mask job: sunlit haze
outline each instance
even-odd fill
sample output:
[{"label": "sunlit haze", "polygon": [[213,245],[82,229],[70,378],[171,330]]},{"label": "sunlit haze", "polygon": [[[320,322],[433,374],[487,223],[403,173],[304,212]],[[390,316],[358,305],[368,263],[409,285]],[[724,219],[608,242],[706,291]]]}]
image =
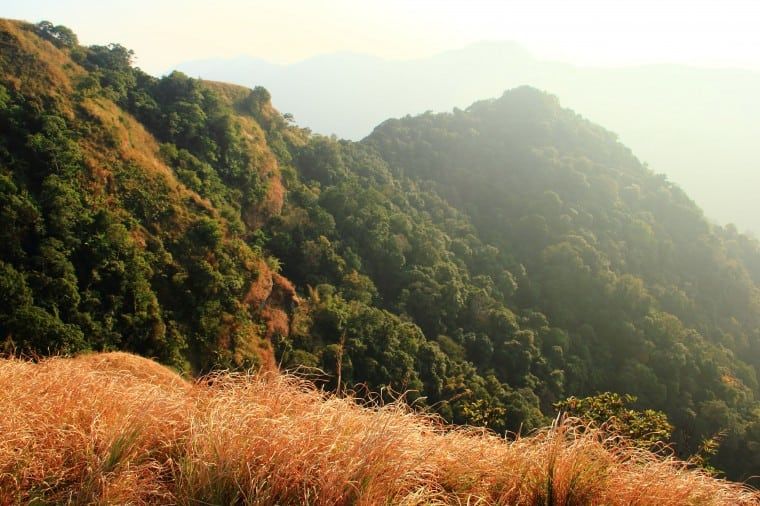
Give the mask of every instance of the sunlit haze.
[{"label": "sunlit haze", "polygon": [[[563,104],[612,131],[657,173],[664,173],[688,192],[713,220],[760,234],[760,212],[754,190],[760,182],[754,148],[760,104],[754,91],[760,72],[760,32],[755,25],[760,7],[749,1],[458,1],[251,1],[227,0],[218,2],[122,0],[113,2],[29,0],[6,5],[1,15],[35,22],[43,19],[72,28],[85,45],[117,42],[135,51],[135,64],[154,76],[179,69],[191,76],[252,86],[264,85],[272,94],[275,107],[294,114],[298,124],[319,132],[359,140],[385,119],[429,110],[445,111],[500,94],[506,89],[527,83],[557,95]],[[667,63],[696,67],[690,71],[638,65]],[[746,68],[754,72],[738,73],[722,69]]]},{"label": "sunlit haze", "polygon": [[0,504],[483,504],[555,504],[760,506],[760,1],[528,0],[0,0]]},{"label": "sunlit haze", "polygon": [[485,40],[515,40],[538,56],[582,64],[622,65],[635,63],[674,62],[713,66],[735,66],[760,68],[760,32],[756,28],[758,4],[746,1],[588,1],[576,2],[554,1],[364,1],[332,0],[319,2],[303,0],[270,2],[248,1],[115,1],[111,2],[31,0],[20,2],[4,0],[2,16],[39,22],[41,16],[71,27],[85,44],[120,43],[136,51],[138,65],[150,73],[161,73],[186,60],[210,57],[253,56],[276,63],[291,63],[317,54],[344,51],[367,53],[391,59],[411,59]]}]

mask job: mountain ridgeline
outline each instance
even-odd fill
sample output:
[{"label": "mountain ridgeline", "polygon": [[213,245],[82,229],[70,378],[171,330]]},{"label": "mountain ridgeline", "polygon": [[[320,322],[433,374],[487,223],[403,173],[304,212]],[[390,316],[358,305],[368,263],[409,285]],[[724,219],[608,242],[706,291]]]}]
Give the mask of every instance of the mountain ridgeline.
[{"label": "mountain ridgeline", "polygon": [[746,479],[760,470],[760,244],[729,227],[715,227],[679,188],[644,167],[612,134],[560,106],[555,97],[528,87],[507,91],[501,98],[476,103],[465,110],[388,120],[360,143],[313,135],[273,109],[267,91],[192,79],[178,72],[156,79],[131,66],[131,52],[119,45],[82,47],[69,28],[0,20],[0,339],[5,353],[43,355],[119,349],[150,356],[176,368],[198,373],[220,368],[320,368],[323,387],[338,391],[363,385],[359,392],[391,398],[405,392],[407,400],[450,421],[523,432],[547,424],[564,398],[609,391],[635,395],[637,408],[664,411],[673,425],[673,446],[680,455],[691,455],[715,435],[721,444],[711,463],[733,479]]},{"label": "mountain ridgeline", "polygon": [[183,62],[176,67],[187,75],[249,86],[262,85],[272,93],[274,106],[295,116],[300,124],[317,132],[357,140],[369,134],[377,124],[388,118],[428,111],[450,111],[454,106],[465,107],[482,98],[500,95],[505,90],[526,84],[558,94],[564,104],[618,134],[640,159],[679,184],[703,209],[707,218],[720,224],[735,223],[738,228],[760,236],[760,212],[754,190],[760,185],[755,143],[760,134],[760,102],[755,91],[760,87],[760,72],[756,69],[703,68],[672,64],[611,67],[580,66],[541,59],[513,42],[480,42],[463,48],[413,60],[385,60],[368,55],[337,53],[322,55],[282,66],[245,56],[232,59],[212,59]]}]

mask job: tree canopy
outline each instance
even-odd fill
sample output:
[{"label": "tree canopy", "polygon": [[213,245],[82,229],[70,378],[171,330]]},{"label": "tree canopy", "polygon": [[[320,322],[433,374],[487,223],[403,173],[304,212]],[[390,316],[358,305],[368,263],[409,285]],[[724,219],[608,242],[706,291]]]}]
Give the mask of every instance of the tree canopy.
[{"label": "tree canopy", "polygon": [[10,49],[0,54],[0,330],[4,352],[39,355],[115,349],[134,351],[191,372],[250,367],[319,368],[325,388],[362,392],[378,400],[404,395],[419,409],[432,410],[451,421],[518,433],[546,425],[561,409],[617,418],[640,439],[644,433],[669,440],[680,455],[694,454],[716,433],[725,433],[713,463],[733,478],[748,478],[760,465],[760,290],[760,244],[730,227],[713,226],[678,187],[642,165],[611,133],[559,105],[557,98],[526,86],[455,112],[388,120],[360,143],[312,134],[272,108],[268,91],[200,81],[177,72],[157,79],[132,66],[132,52],[120,45],[82,47],[68,29],[43,22],[36,26],[3,21],[0,36]]}]

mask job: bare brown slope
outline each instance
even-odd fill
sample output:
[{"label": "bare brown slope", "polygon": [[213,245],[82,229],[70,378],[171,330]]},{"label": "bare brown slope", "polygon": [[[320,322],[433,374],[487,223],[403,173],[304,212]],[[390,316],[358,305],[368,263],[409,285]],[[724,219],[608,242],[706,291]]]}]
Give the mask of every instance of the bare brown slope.
[{"label": "bare brown slope", "polygon": [[31,363],[19,360],[0,360],[0,494],[0,504],[34,501],[84,504],[362,504],[540,504],[671,505],[680,504],[739,505],[760,504],[760,496],[734,484],[715,479],[671,459],[663,460],[618,443],[603,442],[594,431],[582,432],[563,425],[511,443],[483,431],[443,428],[437,421],[411,413],[399,404],[376,409],[361,407],[349,399],[327,396],[295,378],[271,373],[260,376],[216,376],[197,383],[186,382],[168,370],[145,359],[125,354],[104,354]]}]

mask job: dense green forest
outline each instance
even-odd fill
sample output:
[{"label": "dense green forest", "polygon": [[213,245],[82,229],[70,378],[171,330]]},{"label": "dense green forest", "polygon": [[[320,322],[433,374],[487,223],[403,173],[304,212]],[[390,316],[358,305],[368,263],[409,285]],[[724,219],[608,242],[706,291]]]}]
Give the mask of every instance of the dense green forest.
[{"label": "dense green forest", "polygon": [[635,396],[634,408],[664,411],[673,427],[672,442],[679,455],[691,455],[716,435],[720,445],[711,463],[733,479],[746,479],[760,470],[760,244],[729,227],[713,226],[679,188],[641,164],[612,134],[560,106],[555,97],[526,86],[462,110],[386,121],[360,143],[315,135],[272,108],[268,91],[201,81],[176,72],[157,79],[132,66],[132,52],[119,45],[82,47],[69,29],[44,22],[36,25],[0,20],[0,337],[3,353],[39,355],[119,349],[137,352],[190,372],[249,367],[319,368],[321,385],[391,399],[403,394],[417,408],[433,411],[452,421],[523,433],[549,423],[564,398],[610,392]]}]

